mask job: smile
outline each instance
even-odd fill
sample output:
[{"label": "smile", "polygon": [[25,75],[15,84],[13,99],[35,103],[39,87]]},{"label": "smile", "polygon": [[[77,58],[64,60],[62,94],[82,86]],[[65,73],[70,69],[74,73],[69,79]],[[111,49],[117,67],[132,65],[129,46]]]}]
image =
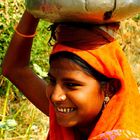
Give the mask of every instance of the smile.
[{"label": "smile", "polygon": [[57,111],[64,113],[69,113],[74,111],[76,109],[74,108],[67,108],[57,107],[57,109],[56,107]]}]

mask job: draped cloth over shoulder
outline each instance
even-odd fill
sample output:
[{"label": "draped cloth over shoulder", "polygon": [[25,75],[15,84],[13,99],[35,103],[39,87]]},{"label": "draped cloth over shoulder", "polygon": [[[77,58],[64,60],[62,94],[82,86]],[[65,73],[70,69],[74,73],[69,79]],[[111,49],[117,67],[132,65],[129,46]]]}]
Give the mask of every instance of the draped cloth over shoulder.
[{"label": "draped cloth over shoulder", "polygon": [[[115,140],[115,133],[119,134],[116,139],[121,140],[124,138],[139,138],[140,132],[140,96],[138,90],[137,85],[132,75],[129,65],[121,48],[119,44],[113,37],[113,35],[109,35],[106,31],[100,28],[94,27],[89,30],[81,29],[74,29],[73,35],[71,36],[72,32],[72,28],[59,27],[58,31],[58,38],[57,36],[58,43],[54,47],[52,53],[53,54],[58,52],[65,51],[71,52],[77,55],[83,59],[95,69],[108,77],[118,79],[121,83],[121,88],[111,99],[104,110],[94,129],[92,130],[88,140],[97,139],[103,139],[108,137],[104,137],[103,134],[108,134],[112,132]],[[55,119],[55,113],[53,107],[50,102],[50,123],[49,140],[74,140],[74,136],[73,131],[69,128],[65,128],[58,125]],[[63,28],[63,33],[61,32],[61,28]],[[69,31],[65,31],[65,29],[68,30]],[[65,36],[65,39],[62,37]],[[84,37],[81,36],[84,35]]]}]

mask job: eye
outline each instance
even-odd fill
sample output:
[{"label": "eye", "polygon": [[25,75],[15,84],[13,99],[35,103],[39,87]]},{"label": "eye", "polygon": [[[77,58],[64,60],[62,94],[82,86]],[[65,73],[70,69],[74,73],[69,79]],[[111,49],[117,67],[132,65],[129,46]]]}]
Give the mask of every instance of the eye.
[{"label": "eye", "polygon": [[77,83],[65,82],[64,84],[67,88],[72,89],[76,89],[81,86],[81,85]]}]

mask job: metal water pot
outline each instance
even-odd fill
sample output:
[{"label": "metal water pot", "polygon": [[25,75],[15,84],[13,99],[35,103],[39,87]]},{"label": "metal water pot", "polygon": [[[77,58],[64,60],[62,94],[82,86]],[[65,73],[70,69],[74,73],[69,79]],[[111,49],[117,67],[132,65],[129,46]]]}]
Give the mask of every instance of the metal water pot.
[{"label": "metal water pot", "polygon": [[46,20],[50,22],[85,22],[102,23],[117,22],[130,17],[138,13],[140,13],[140,0],[25,0],[26,7],[28,11],[36,17],[38,17]]}]

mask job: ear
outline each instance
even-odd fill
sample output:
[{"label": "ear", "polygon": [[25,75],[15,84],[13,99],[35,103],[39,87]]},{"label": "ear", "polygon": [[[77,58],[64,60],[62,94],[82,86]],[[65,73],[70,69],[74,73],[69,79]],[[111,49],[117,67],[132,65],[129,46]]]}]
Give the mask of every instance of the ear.
[{"label": "ear", "polygon": [[121,83],[120,80],[116,79],[111,79],[109,82],[109,91],[115,94],[117,94],[115,93],[119,91],[121,87]]},{"label": "ear", "polygon": [[120,90],[121,86],[121,84],[119,80],[117,79],[110,79],[109,81],[103,84],[102,88],[106,97],[107,96],[110,98]]}]

